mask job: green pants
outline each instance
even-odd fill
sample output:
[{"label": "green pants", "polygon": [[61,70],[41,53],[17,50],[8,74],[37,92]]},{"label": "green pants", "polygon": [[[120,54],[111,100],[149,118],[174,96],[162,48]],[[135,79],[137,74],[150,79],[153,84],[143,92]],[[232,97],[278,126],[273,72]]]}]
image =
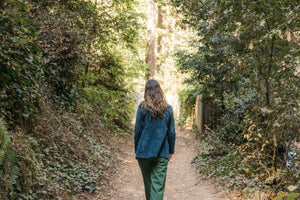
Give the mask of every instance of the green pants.
[{"label": "green pants", "polygon": [[145,195],[147,200],[163,200],[167,170],[168,163],[168,159],[166,158],[149,158],[147,159],[138,159],[139,166],[140,166],[143,177],[145,190]]}]

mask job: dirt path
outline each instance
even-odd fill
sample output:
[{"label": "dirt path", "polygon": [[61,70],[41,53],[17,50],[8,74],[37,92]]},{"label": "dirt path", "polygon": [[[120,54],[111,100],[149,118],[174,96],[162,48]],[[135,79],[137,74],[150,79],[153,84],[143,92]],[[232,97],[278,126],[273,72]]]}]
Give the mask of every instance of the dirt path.
[{"label": "dirt path", "polygon": [[[165,194],[164,200],[214,200],[227,199],[216,193],[213,185],[202,179],[197,173],[195,168],[190,164],[192,159],[196,154],[194,134],[190,132],[177,130],[175,154],[169,164],[167,178]],[[123,161],[119,169],[119,173],[116,173],[111,184],[112,189],[108,190],[105,197],[94,197],[95,199],[116,200],[141,200],[145,199],[142,177],[140,170],[134,156],[133,139],[127,143],[121,144],[121,152],[120,157]]]}]

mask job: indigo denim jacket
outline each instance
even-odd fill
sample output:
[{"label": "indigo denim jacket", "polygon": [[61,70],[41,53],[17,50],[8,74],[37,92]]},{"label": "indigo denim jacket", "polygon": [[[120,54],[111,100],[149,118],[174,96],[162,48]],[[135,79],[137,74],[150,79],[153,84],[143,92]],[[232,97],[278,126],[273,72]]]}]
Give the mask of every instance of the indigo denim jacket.
[{"label": "indigo denim jacket", "polygon": [[138,105],[137,115],[136,113],[135,133],[134,140],[135,144],[135,148],[136,158],[147,158],[158,157],[169,158],[169,154],[174,154],[175,142],[176,133],[175,132],[174,116],[172,106],[169,106],[167,110],[164,111],[164,117],[162,118],[158,117],[154,119],[151,115],[151,112],[142,108]]}]

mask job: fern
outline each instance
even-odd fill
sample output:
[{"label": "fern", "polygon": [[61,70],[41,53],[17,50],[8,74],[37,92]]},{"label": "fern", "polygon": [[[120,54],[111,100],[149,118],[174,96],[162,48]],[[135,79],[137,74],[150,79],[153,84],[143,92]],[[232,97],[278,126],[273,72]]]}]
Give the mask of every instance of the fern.
[{"label": "fern", "polygon": [[9,137],[6,129],[5,124],[1,118],[0,119],[0,150],[2,150],[2,151],[6,149],[6,148],[9,143]]},{"label": "fern", "polygon": [[5,150],[9,142],[9,138],[6,130],[5,125],[2,119],[0,117],[0,167],[3,163],[4,156],[5,154]]},{"label": "fern", "polygon": [[[19,173],[19,169],[17,165],[15,157],[15,153],[11,147],[9,136],[7,131],[5,127],[5,124],[1,118],[0,121],[0,176],[0,182],[4,184],[7,187],[0,187],[0,193],[2,194],[6,194],[6,197],[9,193],[13,195],[14,186],[16,185]],[[6,190],[8,189],[9,191]]]},{"label": "fern", "polygon": [[6,150],[8,143],[9,145],[9,137],[6,130],[5,125],[2,119],[0,117],[0,167],[3,163],[3,161],[5,154],[5,148]]},{"label": "fern", "polygon": [[0,149],[0,167],[3,163],[4,155],[4,151]]},{"label": "fern", "polygon": [[19,167],[18,167],[16,162],[15,155],[14,151],[10,148],[9,149],[8,148],[6,152],[6,156],[8,163],[9,168],[8,170],[10,171],[8,171],[10,179],[10,184],[11,186],[16,185],[18,176],[19,174]]}]

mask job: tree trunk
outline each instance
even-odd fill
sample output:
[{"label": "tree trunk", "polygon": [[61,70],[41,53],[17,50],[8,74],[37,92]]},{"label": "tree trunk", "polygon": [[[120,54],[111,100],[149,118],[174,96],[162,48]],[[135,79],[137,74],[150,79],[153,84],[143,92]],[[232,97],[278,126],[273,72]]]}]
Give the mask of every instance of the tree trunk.
[{"label": "tree trunk", "polygon": [[155,74],[155,5],[154,0],[147,0],[147,18],[148,16],[147,23],[147,42],[146,59],[145,61],[148,65],[148,70],[147,79],[153,78]]},{"label": "tree trunk", "polygon": [[[157,42],[157,53],[159,56],[158,61],[162,60],[159,58],[161,58],[160,54],[162,49],[162,39],[163,39],[161,31],[163,27],[163,16],[161,6],[159,6],[158,9],[158,16],[157,27],[159,31]],[[160,61],[157,65],[157,72],[161,71],[160,70],[161,63]]]}]

